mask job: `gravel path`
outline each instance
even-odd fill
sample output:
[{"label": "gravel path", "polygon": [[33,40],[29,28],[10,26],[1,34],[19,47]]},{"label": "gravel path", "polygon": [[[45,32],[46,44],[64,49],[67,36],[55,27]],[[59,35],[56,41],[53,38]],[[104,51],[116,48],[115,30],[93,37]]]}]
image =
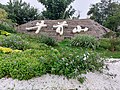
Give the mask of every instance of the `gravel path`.
[{"label": "gravel path", "polygon": [[108,69],[103,70],[103,73],[95,72],[96,73],[91,73],[91,72],[85,75],[82,75],[86,77],[86,81],[82,84],[79,83],[79,81],[72,79],[69,80],[63,76],[53,75],[49,75],[49,74],[41,76],[41,77],[34,78],[27,81],[23,80],[23,81],[14,80],[10,78],[4,78],[0,79],[0,90],[120,90],[120,59],[108,59],[110,60],[106,62],[106,64]]}]

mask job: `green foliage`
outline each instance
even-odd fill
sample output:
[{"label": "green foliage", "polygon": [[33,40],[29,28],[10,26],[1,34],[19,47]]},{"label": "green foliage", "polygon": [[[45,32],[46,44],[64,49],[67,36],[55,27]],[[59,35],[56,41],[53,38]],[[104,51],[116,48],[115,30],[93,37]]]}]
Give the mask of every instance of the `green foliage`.
[{"label": "green foliage", "polygon": [[0,20],[5,21],[7,18],[7,12],[5,10],[0,8]]},{"label": "green foliage", "polygon": [[[100,66],[103,66],[103,63],[98,54],[97,56],[97,53],[91,52],[87,52],[87,50],[83,51],[85,50],[78,48],[74,48],[63,46],[65,47],[61,47],[57,49],[59,50],[61,59],[60,58],[54,67],[54,69],[52,70],[57,70],[59,71],[59,75],[63,74],[64,75],[70,78],[73,77],[75,78],[76,77],[79,75],[82,75],[80,74],[85,73],[89,71],[99,70],[103,67]],[[58,71],[53,71],[55,72],[56,72]],[[60,67],[59,65],[60,63]]]},{"label": "green foliage", "polygon": [[[100,56],[96,53],[92,51],[83,50],[82,48],[71,47],[69,46],[70,42],[70,40],[64,40],[63,42],[59,43],[59,45],[55,47],[48,46],[45,44],[52,45],[52,46],[56,45],[56,41],[52,40],[48,37],[44,36],[35,36],[23,34],[18,34],[14,33],[16,34],[12,34],[9,36],[0,35],[0,41],[2,38],[2,43],[1,45],[15,49],[23,50],[22,52],[17,50],[13,50],[9,48],[3,48],[2,46],[0,53],[0,78],[5,77],[11,77],[15,79],[24,80],[26,80],[49,73],[49,74],[62,75],[66,76],[68,78],[76,78],[81,82],[85,81],[84,80],[84,78],[79,77],[81,74],[86,73],[90,71],[101,70],[103,67],[103,61]],[[46,44],[43,43],[39,43],[44,40]],[[4,53],[3,52],[3,51],[8,51]],[[93,40],[95,39],[90,39]],[[8,52],[13,52],[11,53]]]},{"label": "green foliage", "polygon": [[104,38],[99,40],[100,44],[100,48],[106,49],[112,51],[120,51],[120,39],[118,38]]},{"label": "green foliage", "polygon": [[6,31],[10,33],[15,33],[15,29],[11,26],[2,24],[0,24],[0,30]]},{"label": "green foliage", "polygon": [[112,51],[107,50],[103,50],[100,52],[99,50],[99,54],[100,53],[104,56],[108,58],[118,58],[116,59],[120,58],[120,51],[110,52]]},{"label": "green foliage", "polygon": [[60,46],[70,46],[70,44],[71,40],[69,39],[65,39],[60,42],[59,43]]},{"label": "green foliage", "polygon": [[82,47],[96,49],[99,45],[99,44],[96,38],[88,35],[79,35],[75,37],[71,40],[71,46]]},{"label": "green foliage", "polygon": [[119,37],[120,39],[120,32],[116,32],[116,37]]},{"label": "green foliage", "polygon": [[40,35],[42,36],[38,36],[39,41],[40,43],[44,43],[50,46],[56,46],[57,45],[57,41],[53,38],[46,35]]},{"label": "green foliage", "polygon": [[109,38],[103,38],[99,40],[100,44],[99,47],[104,49],[108,49],[109,51],[110,45],[111,47],[110,40]]},{"label": "green foliage", "polygon": [[43,16],[47,19],[53,19],[51,20],[61,19],[65,19],[69,18],[73,15],[75,11],[72,7],[71,5],[69,8],[69,5],[75,0],[38,0],[39,2],[45,6],[46,10],[42,12]]},{"label": "green foliage", "polygon": [[110,49],[112,51],[120,51],[120,39],[118,38],[111,38],[110,41],[111,46]]},{"label": "green foliage", "polygon": [[[97,57],[93,56],[92,53],[89,57],[89,53],[84,54],[84,55],[85,56],[81,55],[76,54],[78,55],[71,53],[73,54],[69,54],[70,53],[69,52],[65,52],[68,53],[68,54],[63,53],[65,54],[65,57],[62,58],[57,61],[57,64],[56,62],[54,67],[54,64],[52,70],[53,73],[61,75],[61,74],[69,78],[75,78],[83,73],[85,74],[87,72],[97,70],[101,70],[99,69],[103,66],[103,62]],[[101,61],[101,63],[99,62]]]},{"label": "green foliage", "polygon": [[0,42],[2,42],[2,46],[9,47],[13,49],[24,50],[29,48],[30,47],[28,42],[25,42],[20,36],[12,35],[10,36],[9,36],[5,38]]},{"label": "green foliage", "polygon": [[9,0],[8,4],[3,7],[1,7],[1,8],[5,9],[8,14],[8,18],[12,20],[14,23],[21,24],[26,23],[26,22],[35,20],[40,19],[40,14],[38,14],[38,10],[33,7],[29,6],[31,5],[26,3],[27,2],[22,2],[22,0],[13,0],[15,1]]},{"label": "green foliage", "polygon": [[[85,73],[91,71],[97,70],[101,70],[103,66],[103,62],[100,58],[96,53],[90,52],[88,54],[87,50],[84,54],[83,50],[77,49],[79,48],[74,49],[70,47],[59,45],[61,46],[57,46],[57,49],[49,47],[46,45],[42,43],[36,43],[38,42],[36,39],[36,37],[26,36],[24,35],[23,37],[22,34],[20,38],[24,39],[26,41],[33,42],[35,42],[29,45],[36,46],[34,45],[38,44],[39,47],[29,47],[32,49],[28,49],[21,52],[5,54],[4,53],[0,54],[0,78],[4,77],[5,76],[10,77],[21,80],[27,80],[33,77],[40,76],[47,73],[52,74],[59,75],[63,75],[69,78],[76,78],[80,80],[82,82],[84,79],[80,77],[78,77],[80,74]],[[69,42],[67,39],[64,43],[65,44]],[[14,36],[15,38],[19,36]],[[10,37],[9,35],[8,37]]]},{"label": "green foliage", "polygon": [[119,32],[118,30],[118,26],[120,26],[120,13],[117,13],[112,16],[108,17],[108,18],[104,23],[105,26],[110,29],[114,31]]},{"label": "green foliage", "polygon": [[109,21],[108,17],[111,16],[115,16],[113,15],[120,11],[120,6],[119,2],[117,2],[113,0],[101,0],[99,3],[93,4],[87,14],[91,16],[89,17],[94,20],[103,25],[106,20],[108,19]]},{"label": "green foliage", "polygon": [[103,62],[97,54],[92,52],[88,53],[87,51],[83,56],[82,54],[77,52],[73,53],[73,50],[69,50],[69,48],[62,48],[62,51],[59,52],[59,50],[52,48],[50,49],[52,50],[39,50],[29,49],[22,52],[17,53],[3,54],[1,55],[0,53],[0,78],[6,76],[21,80],[26,80],[32,78],[32,77],[41,76],[41,75],[49,73],[50,74],[63,75],[69,78],[77,78],[77,76],[83,73],[85,73],[89,71],[100,70],[103,66]]},{"label": "green foliage", "polygon": [[0,77],[7,76],[18,79],[22,80],[24,79],[26,79],[24,80],[29,79],[36,76],[40,76],[44,74],[48,73],[49,70],[47,68],[49,67],[45,67],[47,63],[48,64],[50,65],[48,66],[52,66],[53,63],[51,62],[55,62],[53,61],[57,60],[57,54],[56,54],[53,52],[49,50],[26,50],[26,51],[18,53],[13,53],[5,55],[0,56]]}]

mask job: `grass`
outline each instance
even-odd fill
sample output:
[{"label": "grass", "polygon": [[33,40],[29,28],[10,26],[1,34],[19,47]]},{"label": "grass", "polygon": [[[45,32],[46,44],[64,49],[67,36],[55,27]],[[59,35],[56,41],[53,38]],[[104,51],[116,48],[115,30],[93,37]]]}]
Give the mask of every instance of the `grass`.
[{"label": "grass", "polygon": [[[115,51],[113,52],[107,49],[100,48],[95,50],[94,51],[98,53],[102,56],[108,58],[120,58],[120,51]],[[61,42],[59,42],[59,46],[62,47],[67,47],[76,51],[77,49],[78,51],[78,52],[84,53],[86,51],[92,51],[92,49],[80,47],[70,47],[70,40],[65,40]],[[58,48],[58,47],[57,46],[57,48]],[[79,49],[80,50],[78,50],[78,49]]]},{"label": "grass", "polygon": [[116,51],[112,52],[108,50],[104,50],[102,51],[98,51],[98,52],[107,58],[120,58],[120,51]]}]

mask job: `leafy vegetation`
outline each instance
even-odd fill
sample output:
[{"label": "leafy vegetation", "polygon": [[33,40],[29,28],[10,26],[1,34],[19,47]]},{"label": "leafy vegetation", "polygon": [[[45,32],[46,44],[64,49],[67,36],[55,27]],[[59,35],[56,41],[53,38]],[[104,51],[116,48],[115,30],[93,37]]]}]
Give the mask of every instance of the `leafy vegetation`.
[{"label": "leafy vegetation", "polygon": [[111,46],[110,41],[110,39],[108,38],[103,38],[99,40],[100,43],[99,48],[103,48],[104,49],[109,50]]},{"label": "leafy vegetation", "polygon": [[87,53],[83,55],[77,52],[75,53],[72,52],[74,51],[68,51],[68,49],[64,49],[64,52],[65,53],[61,53],[62,51],[59,52],[59,50],[52,48],[48,49],[50,50],[39,50],[29,49],[22,52],[16,53],[4,54],[0,55],[0,77],[8,76],[9,77],[16,78],[21,80],[26,79],[24,80],[29,79],[36,76],[40,76],[47,73],[61,75],[63,75],[69,78],[77,78],[78,75],[84,73],[88,72],[89,71],[99,70],[102,68],[103,64],[102,60],[96,54],[92,53]]},{"label": "leafy vegetation", "polygon": [[120,25],[120,12],[117,13],[113,16],[108,17],[108,18],[104,24],[106,27],[114,31],[119,32],[118,28]]},{"label": "leafy vegetation", "polygon": [[6,11],[4,9],[0,8],[0,20],[6,21],[5,20],[7,19],[7,15],[8,15]]},{"label": "leafy vegetation", "polygon": [[45,17],[47,19],[53,19],[51,20],[62,19],[66,19],[71,17],[75,12],[76,11],[72,8],[73,7],[69,5],[75,0],[63,0],[65,1],[61,0],[38,0],[39,2],[45,6],[46,10],[45,9],[42,13],[44,18]]},{"label": "leafy vegetation", "polygon": [[74,37],[71,42],[71,46],[82,47],[96,49],[99,45],[99,43],[98,43],[96,38],[88,35],[79,35],[75,37]]},{"label": "leafy vegetation", "polygon": [[100,47],[98,48],[101,48],[112,51],[112,52],[116,51],[120,51],[120,38],[104,38],[99,40],[100,44]]},{"label": "leafy vegetation", "polygon": [[119,3],[112,0],[101,0],[99,3],[93,4],[87,14],[92,16],[90,18],[98,22],[103,25],[104,21],[108,19],[107,18],[110,16],[112,16],[117,12],[119,12],[120,8]]},{"label": "leafy vegetation", "polygon": [[24,50],[29,48],[30,47],[28,42],[24,41],[20,36],[15,35],[11,35],[11,36],[6,37],[1,41],[2,45],[2,46],[7,47],[14,49]]},{"label": "leafy vegetation", "polygon": [[53,38],[43,34],[39,36],[38,36],[37,40],[38,39],[40,40],[37,42],[48,44],[46,45],[52,46],[56,46],[57,45],[57,41]]},{"label": "leafy vegetation", "polygon": [[90,15],[90,19],[92,19],[96,21],[102,25],[103,25],[114,31],[119,31],[117,29],[119,25],[120,21],[119,23],[120,17],[120,12],[119,14],[120,10],[120,3],[114,0],[101,0],[99,3],[93,4],[87,14]]},{"label": "leafy vegetation", "polygon": [[0,30],[6,31],[10,33],[15,33],[16,32],[14,28],[10,25],[6,24],[0,24]]},{"label": "leafy vegetation", "polygon": [[4,9],[4,11],[5,9],[8,14],[8,18],[12,20],[14,23],[21,24],[26,23],[26,22],[38,19],[40,19],[40,13],[39,15],[38,10],[33,7],[30,6],[30,4],[26,4],[28,3],[21,1],[23,0],[13,0],[15,1],[9,0],[8,4],[6,5],[0,5],[0,7]]}]

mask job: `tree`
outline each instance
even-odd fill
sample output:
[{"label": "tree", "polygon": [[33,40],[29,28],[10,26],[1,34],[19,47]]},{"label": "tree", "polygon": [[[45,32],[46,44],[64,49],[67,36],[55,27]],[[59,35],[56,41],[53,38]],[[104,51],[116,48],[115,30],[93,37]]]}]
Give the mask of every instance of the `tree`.
[{"label": "tree", "polygon": [[23,24],[30,21],[38,19],[40,19],[40,14],[38,14],[38,10],[33,7],[29,6],[31,5],[26,3],[27,2],[22,2],[22,0],[12,0],[14,1],[10,0],[9,0],[8,4],[4,6],[7,6],[4,8],[8,13],[8,18],[12,20],[14,22],[18,24]]},{"label": "tree", "polygon": [[42,12],[43,16],[47,19],[53,19],[51,20],[60,19],[65,19],[69,18],[75,13],[75,9],[71,8],[73,7],[69,5],[75,0],[37,0],[44,5],[46,9],[46,10]]},{"label": "tree", "polygon": [[116,13],[115,15],[108,17],[108,18],[104,24],[106,27],[114,31],[118,32],[118,28],[120,25],[120,12]]},{"label": "tree", "polygon": [[94,20],[103,25],[105,21],[106,21],[108,17],[112,16],[117,12],[119,12],[119,7],[120,9],[119,4],[118,2],[115,2],[111,0],[101,0],[101,2],[94,4],[93,4],[87,14],[88,15],[90,15],[90,18]]},{"label": "tree", "polygon": [[11,23],[11,21],[12,20],[8,19],[8,14],[4,9],[0,8],[0,24],[7,23]]},{"label": "tree", "polygon": [[5,10],[0,8],[0,20],[2,21],[6,20],[8,15],[6,11]]}]

